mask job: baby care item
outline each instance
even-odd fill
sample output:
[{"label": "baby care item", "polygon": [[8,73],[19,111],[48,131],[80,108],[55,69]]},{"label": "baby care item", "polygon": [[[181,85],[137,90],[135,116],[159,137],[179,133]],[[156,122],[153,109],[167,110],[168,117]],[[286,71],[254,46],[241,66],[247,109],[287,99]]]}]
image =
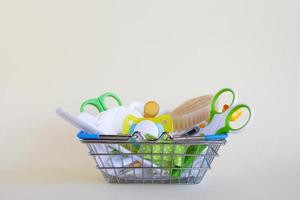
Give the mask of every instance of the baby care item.
[{"label": "baby care item", "polygon": [[[161,134],[165,132],[169,133],[173,133],[173,123],[171,118],[168,114],[163,114],[157,117],[156,117],[159,112],[159,105],[154,101],[150,101],[145,104],[144,109],[144,118],[138,118],[131,115],[127,116],[124,121],[123,126],[123,133],[127,133],[132,134],[138,132],[142,134],[146,140],[155,140],[159,138]],[[170,169],[173,165],[177,166],[182,166],[183,156],[174,156],[174,160],[171,155],[173,151],[176,154],[184,154],[187,148],[183,145],[178,145],[174,146],[170,143],[171,144],[159,144],[162,142],[169,143],[166,140],[165,142],[163,138],[158,141],[156,145],[142,144],[138,149],[137,153],[141,154],[145,153],[144,157],[146,161],[147,160],[151,160],[155,164],[164,167],[168,173],[171,173]],[[151,156],[152,153],[156,155]],[[163,156],[163,154],[167,154]]]},{"label": "baby care item", "polygon": [[100,113],[98,115],[96,118],[97,120],[97,126],[101,131],[102,134],[110,134],[108,135],[114,134],[118,134],[122,132],[122,126],[123,122],[126,117],[126,116],[131,115],[137,117],[142,117],[142,115],[136,110],[129,107],[121,106],[117,106],[119,107],[114,107]]},{"label": "baby care item", "polygon": [[136,124],[133,128],[131,132],[138,132],[144,135],[145,134],[149,133],[150,134],[155,138],[158,138],[160,134],[161,130],[159,130],[159,127],[153,122],[149,120],[144,120]]},{"label": "baby care item", "polygon": [[80,108],[80,112],[84,112],[87,106],[92,106],[96,108],[99,112],[102,112],[108,109],[108,108],[105,101],[109,98],[116,102],[118,106],[122,106],[122,103],[120,99],[116,94],[109,92],[108,92],[101,95],[99,97],[86,100],[82,103]]},{"label": "baby care item", "polygon": [[[144,111],[145,105],[145,103],[137,101],[131,103],[130,102],[129,107],[134,109],[140,112],[143,116],[145,115]],[[163,114],[169,114],[170,112],[169,110],[163,107],[159,107],[159,113],[158,111],[157,116],[159,116]],[[150,104],[151,106],[151,103]]]},{"label": "baby care item", "polygon": [[68,112],[62,108],[58,108],[56,111],[57,114],[70,123],[74,126],[86,132],[91,133],[95,133],[107,135],[115,135],[121,133],[122,125],[124,120],[127,115],[132,115],[138,117],[142,117],[142,115],[137,111],[131,108],[123,106],[114,107],[100,113],[96,116],[90,114],[86,112],[82,112],[76,116]]},{"label": "baby care item", "polygon": [[191,128],[198,124],[207,120],[210,114],[210,104],[212,97],[211,95],[204,95],[206,96],[201,96],[188,100],[180,105],[172,111],[171,112],[170,114],[172,118],[174,125],[174,131],[179,132],[181,132]]},{"label": "baby care item", "polygon": [[150,101],[146,103],[144,107],[144,117],[147,118],[154,118],[159,112],[159,105],[154,101]]},{"label": "baby care item", "polygon": [[173,133],[173,124],[172,120],[170,116],[166,114],[163,114],[157,117],[155,117],[159,112],[159,105],[154,101],[148,101],[144,106],[144,117],[138,117],[133,115],[129,115],[124,119],[122,127],[122,133],[127,134],[131,134],[131,135],[135,132],[139,132],[145,136],[145,137],[149,136],[153,139],[157,139],[163,132]]},{"label": "baby care item", "polygon": [[56,113],[62,118],[73,125],[74,126],[86,132],[91,133],[100,133],[100,130],[96,127],[97,122],[96,118],[88,113],[81,113],[77,116],[74,115],[64,109],[60,107],[56,109]]}]

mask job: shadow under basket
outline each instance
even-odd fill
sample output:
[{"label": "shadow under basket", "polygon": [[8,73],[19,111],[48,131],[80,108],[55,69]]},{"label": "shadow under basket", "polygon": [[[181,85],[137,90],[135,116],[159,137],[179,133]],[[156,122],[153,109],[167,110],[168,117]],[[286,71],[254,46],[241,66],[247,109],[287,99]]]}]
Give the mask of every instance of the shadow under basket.
[{"label": "shadow under basket", "polygon": [[196,140],[164,141],[145,141],[141,142],[130,140],[112,139],[86,140],[78,139],[83,143],[87,145],[89,149],[89,153],[95,160],[97,167],[101,172],[107,182],[112,183],[164,184],[197,184],[201,182],[207,171],[211,166],[212,162],[217,155],[218,157],[218,151],[221,145],[225,145],[226,140],[213,140],[207,141],[202,139]]}]

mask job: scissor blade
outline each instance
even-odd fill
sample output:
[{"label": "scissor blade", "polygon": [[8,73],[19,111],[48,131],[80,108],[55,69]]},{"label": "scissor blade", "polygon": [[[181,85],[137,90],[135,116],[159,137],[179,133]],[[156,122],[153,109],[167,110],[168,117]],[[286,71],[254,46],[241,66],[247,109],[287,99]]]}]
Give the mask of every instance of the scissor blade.
[{"label": "scissor blade", "polygon": [[230,111],[231,110],[232,110],[234,106],[230,106],[225,112],[219,114],[215,114],[213,117],[211,122],[205,127],[204,128],[202,132],[203,133],[206,135],[212,135],[214,134],[221,128],[225,125],[225,120],[227,116]]}]

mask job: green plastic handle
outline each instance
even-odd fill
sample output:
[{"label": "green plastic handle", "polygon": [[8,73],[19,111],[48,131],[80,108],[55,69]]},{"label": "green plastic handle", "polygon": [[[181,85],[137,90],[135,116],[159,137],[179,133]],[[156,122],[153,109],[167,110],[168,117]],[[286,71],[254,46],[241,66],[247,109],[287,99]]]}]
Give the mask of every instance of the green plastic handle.
[{"label": "green plastic handle", "polygon": [[99,112],[103,112],[103,111],[107,110],[107,107],[105,103],[105,99],[109,97],[113,98],[116,102],[117,102],[118,106],[122,106],[121,100],[120,99],[116,94],[109,92],[106,93],[96,98],[89,99],[85,101],[81,104],[80,111],[80,112],[84,112],[86,106],[91,105],[95,107],[96,107]]},{"label": "green plastic handle", "polygon": [[94,99],[89,99],[87,100],[82,103],[80,108],[80,112],[84,112],[86,106],[91,105],[95,107],[100,112],[104,111],[103,107],[102,106],[99,102],[98,98],[92,98]]},{"label": "green plastic handle", "polygon": [[217,110],[216,105],[217,101],[218,101],[220,96],[226,92],[230,92],[231,93],[233,97],[231,102],[230,105],[230,106],[234,103],[236,96],[235,98],[235,94],[233,90],[229,88],[224,88],[220,90],[213,96],[210,107],[211,108],[210,111],[210,117],[209,122],[211,122],[214,116],[214,115],[219,114],[223,113],[222,112],[222,111],[220,112]]},{"label": "green plastic handle", "polygon": [[[240,130],[244,128],[249,122],[251,118],[252,113],[250,107],[248,105],[244,104],[238,104],[230,111],[226,117],[225,122],[225,126],[216,131],[216,134],[219,134],[228,133]],[[237,110],[241,109],[244,108],[248,110],[249,111],[249,115],[247,121],[241,126],[237,128],[233,128],[230,124],[230,120],[232,116]]]}]

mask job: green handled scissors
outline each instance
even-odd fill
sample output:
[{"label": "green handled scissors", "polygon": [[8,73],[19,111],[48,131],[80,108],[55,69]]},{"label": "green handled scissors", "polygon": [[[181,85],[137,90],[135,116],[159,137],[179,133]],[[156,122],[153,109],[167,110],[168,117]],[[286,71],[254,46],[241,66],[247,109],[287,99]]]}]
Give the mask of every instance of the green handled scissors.
[{"label": "green handled scissors", "polygon": [[[199,133],[203,133],[206,135],[218,134],[231,133],[235,133],[239,132],[247,126],[251,120],[253,114],[249,106],[245,104],[241,104],[235,105],[236,99],[237,99],[233,90],[229,88],[224,88],[219,91],[214,95],[212,99],[211,104],[210,118],[206,127],[200,129]],[[198,155],[202,153],[206,149],[207,145],[192,145],[188,147],[186,154],[193,154],[193,156],[185,156],[183,163],[182,168],[188,168],[192,166],[194,161]],[[172,177],[180,177],[183,170],[177,169],[172,169]],[[218,109],[218,105],[221,101],[222,104],[224,99],[226,102],[226,109],[221,109],[223,110]]]},{"label": "green handled scissors", "polygon": [[[211,106],[210,117],[208,124],[205,128],[200,129],[200,133],[204,133],[206,135],[217,134],[228,133],[230,132],[235,133],[239,132],[246,127],[249,123],[252,117],[252,112],[249,106],[245,104],[239,104],[235,105],[236,99],[237,99],[233,90],[229,88],[224,88],[216,93],[213,98],[211,102]],[[218,109],[218,104],[220,103],[224,104],[222,109]],[[226,104],[226,109],[224,106]]]},{"label": "green handled scissors", "polygon": [[[248,125],[252,118],[252,112],[249,106],[245,104],[241,104],[234,106],[229,112],[224,120],[218,125],[218,129],[215,133],[215,134],[230,133],[236,133],[240,132]],[[233,120],[233,118],[235,118],[236,113],[240,113],[241,116],[237,117],[240,119]]]},{"label": "green handled scissors", "polygon": [[120,99],[117,95],[110,92],[108,92],[96,98],[89,99],[85,101],[81,104],[80,111],[80,112],[84,112],[86,106],[91,105],[95,107],[96,107],[99,112],[103,112],[103,111],[107,110],[107,107],[105,103],[105,99],[109,97],[113,99],[117,102],[118,106],[122,106],[121,100]]}]

